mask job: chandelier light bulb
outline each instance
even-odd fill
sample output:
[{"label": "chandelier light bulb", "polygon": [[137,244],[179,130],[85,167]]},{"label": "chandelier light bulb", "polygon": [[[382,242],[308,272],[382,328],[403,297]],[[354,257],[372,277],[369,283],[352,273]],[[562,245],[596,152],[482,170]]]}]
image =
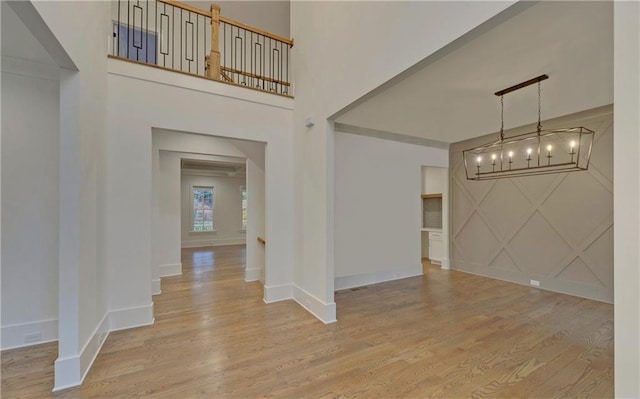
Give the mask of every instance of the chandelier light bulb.
[{"label": "chandelier light bulb", "polygon": [[477,160],[478,165],[480,163],[482,159],[481,156],[479,156],[478,155]]},{"label": "chandelier light bulb", "polygon": [[529,156],[532,152],[532,149],[530,148],[527,149],[527,153]]},{"label": "chandelier light bulb", "polygon": [[552,149],[552,145],[548,145],[547,148],[548,151],[550,152]]},{"label": "chandelier light bulb", "polygon": [[514,153],[512,152],[514,151],[509,151],[508,155],[510,159],[511,158],[512,158]]},{"label": "chandelier light bulb", "polygon": [[496,154],[492,154],[492,158],[491,156],[492,160],[496,160],[497,157]]}]

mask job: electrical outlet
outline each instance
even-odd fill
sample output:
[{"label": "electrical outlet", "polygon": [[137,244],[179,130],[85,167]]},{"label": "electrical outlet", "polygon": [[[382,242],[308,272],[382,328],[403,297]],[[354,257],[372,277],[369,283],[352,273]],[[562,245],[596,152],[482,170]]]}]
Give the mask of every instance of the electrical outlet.
[{"label": "electrical outlet", "polygon": [[41,333],[39,332],[35,332],[37,333],[25,334],[24,337],[24,343],[27,344],[41,341],[42,339]]},{"label": "electrical outlet", "polygon": [[537,287],[541,286],[540,285],[540,282],[537,280],[530,280],[530,285]]}]

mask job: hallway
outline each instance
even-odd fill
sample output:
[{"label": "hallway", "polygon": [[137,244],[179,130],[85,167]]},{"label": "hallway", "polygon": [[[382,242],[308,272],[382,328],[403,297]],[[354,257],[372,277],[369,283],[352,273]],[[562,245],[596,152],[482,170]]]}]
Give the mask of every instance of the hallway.
[{"label": "hallway", "polygon": [[[292,301],[264,305],[261,284],[243,282],[244,245],[183,250],[183,275],[162,279],[162,294],[154,297],[156,319],[153,326],[111,333],[82,387],[58,393],[57,398],[114,398],[137,397],[169,398],[214,397],[253,398],[257,397],[302,398],[349,396],[376,397],[498,397],[613,396],[613,306],[606,304],[428,266],[424,277],[415,277],[336,293],[339,323],[324,325]],[[2,353],[2,397],[20,398],[51,397],[52,367],[43,365],[55,359],[55,343]]]}]

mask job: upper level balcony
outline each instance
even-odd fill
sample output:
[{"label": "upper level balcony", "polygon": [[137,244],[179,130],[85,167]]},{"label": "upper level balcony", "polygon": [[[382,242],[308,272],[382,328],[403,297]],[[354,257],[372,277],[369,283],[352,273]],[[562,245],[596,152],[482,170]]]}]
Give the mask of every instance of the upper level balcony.
[{"label": "upper level balcony", "polygon": [[223,16],[219,6],[213,3],[208,11],[173,0],[119,0],[112,3],[111,19],[112,23],[112,39],[109,57],[144,64],[177,72],[289,97],[293,96],[292,85],[289,80],[289,60],[294,41]]}]

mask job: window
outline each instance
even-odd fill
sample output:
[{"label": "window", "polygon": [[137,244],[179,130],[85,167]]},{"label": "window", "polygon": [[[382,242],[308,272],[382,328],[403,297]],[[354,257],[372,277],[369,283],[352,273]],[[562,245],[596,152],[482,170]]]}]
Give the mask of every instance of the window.
[{"label": "window", "polygon": [[192,191],[193,205],[192,220],[192,231],[197,232],[207,232],[214,231],[214,187],[193,186]]},{"label": "window", "polygon": [[247,194],[246,187],[242,187],[241,190],[242,211],[242,230],[246,230],[247,226]]},{"label": "window", "polygon": [[[114,54],[121,57],[151,64],[156,64],[156,36],[154,33],[127,25],[114,23],[114,31],[113,35],[114,39]],[[134,16],[136,10],[134,8]]]}]

